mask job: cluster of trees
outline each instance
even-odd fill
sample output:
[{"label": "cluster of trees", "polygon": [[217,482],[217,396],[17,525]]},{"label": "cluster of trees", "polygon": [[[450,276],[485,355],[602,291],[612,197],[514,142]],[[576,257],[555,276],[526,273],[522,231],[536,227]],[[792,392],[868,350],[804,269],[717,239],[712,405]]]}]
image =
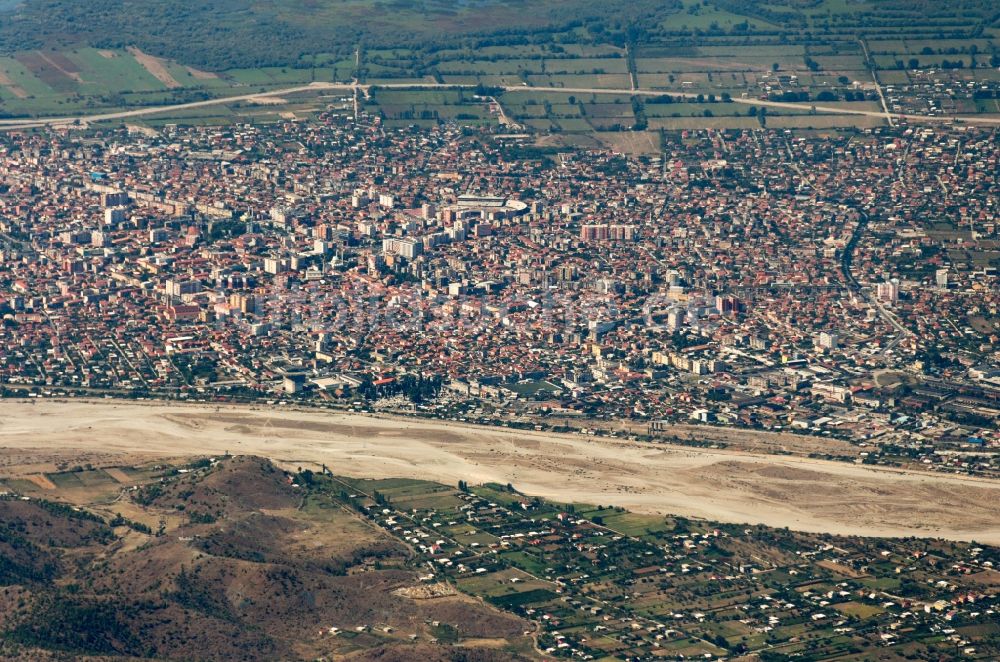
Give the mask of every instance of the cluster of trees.
[{"label": "cluster of trees", "polygon": [[[816,94],[814,100],[822,102],[834,102],[842,99],[846,101],[861,101],[865,100],[865,96],[863,92],[858,91],[844,90],[839,94],[832,90],[822,90]],[[780,93],[770,95],[770,99],[776,101],[795,103],[800,103],[807,102],[813,99],[808,91],[784,91]]]},{"label": "cluster of trees", "polygon": [[152,534],[152,529],[144,523],[129,519],[124,517],[121,513],[117,513],[116,516],[109,521],[109,526],[114,527],[125,526],[135,531],[150,535]]},{"label": "cluster of trees", "polygon": [[632,111],[635,118],[635,121],[632,128],[637,131],[645,130],[648,126],[648,122],[642,102],[634,95],[631,99]]},{"label": "cluster of trees", "polygon": [[390,383],[377,385],[367,378],[357,387],[357,393],[366,399],[371,400],[402,394],[416,404],[437,397],[443,384],[442,377],[435,375],[427,377],[420,375],[403,375]]},{"label": "cluster of trees", "polygon": [[157,55],[212,69],[247,68],[270,66],[295,66],[306,53],[332,52],[344,57],[349,56],[358,35],[348,23],[333,33],[315,26],[310,29],[298,27],[274,17],[255,13],[241,0],[214,0],[210,2],[192,3],[182,0],[160,0],[154,3],[132,3],[125,8],[119,0],[89,0],[85,2],[70,0],[24,3],[15,14],[0,22],[0,43],[8,51],[87,45],[102,48],[120,48],[136,45]]},{"label": "cluster of trees", "polygon": [[[771,2],[766,4],[750,0],[713,0],[714,4],[721,9],[737,14],[754,18],[777,25],[792,27],[805,27],[806,18],[804,14],[793,7],[787,7],[788,3]],[[781,9],[777,8],[779,4],[786,4]]]},{"label": "cluster of trees", "polygon": [[730,93],[726,92],[722,92],[719,96],[711,93],[707,95],[703,94],[699,94],[694,97],[675,97],[669,94],[665,94],[649,97],[643,101],[647,104],[661,105],[686,102],[693,103],[715,103],[720,102],[729,104],[732,100]]},{"label": "cluster of trees", "polygon": [[[922,66],[931,67],[937,67],[943,69],[962,69],[966,67],[965,61],[961,58],[953,61],[944,58],[937,63],[924,62]],[[905,61],[899,59],[895,60],[894,65],[896,69],[919,69],[922,65],[921,61],[916,57],[912,57]],[[974,56],[970,62],[970,68],[975,68],[978,64]]]},{"label": "cluster of trees", "polygon": [[42,596],[35,604],[30,614],[13,628],[3,634],[3,638],[27,646],[34,646],[72,653],[106,656],[122,655],[144,657],[155,653],[139,639],[129,626],[126,608],[114,602],[72,596],[68,590],[57,590]]}]

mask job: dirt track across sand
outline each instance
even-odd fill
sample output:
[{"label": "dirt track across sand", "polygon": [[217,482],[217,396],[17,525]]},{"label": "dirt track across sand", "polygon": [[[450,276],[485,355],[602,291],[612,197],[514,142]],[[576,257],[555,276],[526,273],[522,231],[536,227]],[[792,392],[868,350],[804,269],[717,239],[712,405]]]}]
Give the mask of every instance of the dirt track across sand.
[{"label": "dirt track across sand", "polygon": [[511,483],[526,493],[566,501],[622,506],[636,511],[691,516],[734,522],[752,522],[807,531],[878,536],[932,536],[1000,544],[1000,481],[879,469],[814,459],[717,450],[692,449],[579,436],[512,431],[419,420],[262,408],[106,401],[24,402],[0,402],[0,449],[55,448],[164,457],[216,453],[259,454],[289,466],[323,463],[339,474],[376,477],[418,477],[454,484],[458,481]]}]

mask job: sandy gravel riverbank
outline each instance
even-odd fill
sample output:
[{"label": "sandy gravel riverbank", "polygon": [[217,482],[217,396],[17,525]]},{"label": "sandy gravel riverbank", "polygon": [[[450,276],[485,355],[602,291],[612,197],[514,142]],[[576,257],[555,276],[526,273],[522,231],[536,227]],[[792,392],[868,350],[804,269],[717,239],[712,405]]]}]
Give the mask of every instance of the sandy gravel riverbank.
[{"label": "sandy gravel riverbank", "polygon": [[221,453],[258,454],[285,464],[325,463],[337,474],[377,477],[406,476],[455,483],[459,480],[510,482],[524,492],[560,500],[622,506],[637,511],[675,514],[735,522],[751,522],[809,531],[898,536],[935,536],[1000,544],[1000,481],[877,469],[844,463],[733,451],[691,449],[570,435],[510,431],[440,422],[264,408],[113,401],[6,401],[0,402],[0,461],[5,451],[44,464],[54,451],[123,454],[150,457]]}]

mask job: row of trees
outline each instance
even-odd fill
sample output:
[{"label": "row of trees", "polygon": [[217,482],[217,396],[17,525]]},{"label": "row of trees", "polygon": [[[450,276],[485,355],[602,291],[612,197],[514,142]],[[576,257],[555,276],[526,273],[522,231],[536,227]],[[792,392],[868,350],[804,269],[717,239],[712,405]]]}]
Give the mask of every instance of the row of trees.
[{"label": "row of trees", "polygon": [[443,378],[436,375],[426,377],[422,375],[404,375],[391,382],[377,385],[368,377],[357,387],[357,393],[366,399],[371,400],[402,394],[416,404],[435,398],[440,392],[443,382]]}]

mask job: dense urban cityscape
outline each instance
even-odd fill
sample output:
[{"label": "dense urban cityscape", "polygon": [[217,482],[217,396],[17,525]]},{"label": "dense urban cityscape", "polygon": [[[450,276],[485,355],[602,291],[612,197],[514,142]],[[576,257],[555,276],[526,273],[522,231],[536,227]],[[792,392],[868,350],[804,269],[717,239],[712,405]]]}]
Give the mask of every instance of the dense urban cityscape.
[{"label": "dense urban cityscape", "polygon": [[102,394],[244,401],[255,399],[396,411],[545,428],[655,435],[671,421],[793,432],[852,441],[857,461],[921,461],[949,470],[992,473],[1000,408],[1000,233],[996,215],[999,148],[990,129],[907,126],[816,136],[762,130],[665,133],[663,157],[628,158],[604,151],[563,152],[529,146],[522,136],[457,127],[384,129],[375,117],[356,122],[334,109],[318,121],[224,128],[172,127],[161,133],[121,129],[85,134],[56,130],[3,137],[1,378],[8,395]]}]

